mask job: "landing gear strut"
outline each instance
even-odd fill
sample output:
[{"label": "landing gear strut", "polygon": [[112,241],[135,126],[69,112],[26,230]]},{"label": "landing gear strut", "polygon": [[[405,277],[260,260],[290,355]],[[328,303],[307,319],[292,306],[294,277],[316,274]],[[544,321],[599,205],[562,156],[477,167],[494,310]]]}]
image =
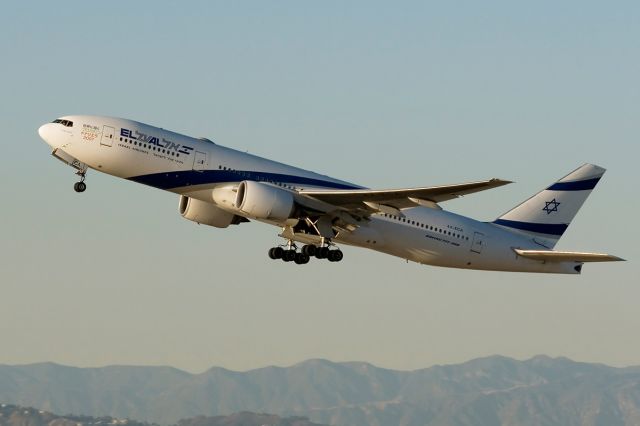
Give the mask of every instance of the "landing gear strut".
[{"label": "landing gear strut", "polygon": [[86,177],[86,170],[82,170],[75,173],[79,176],[80,176],[80,181],[74,184],[74,188],[75,192],[81,193],[85,191],[86,189],[86,185],[84,181]]},{"label": "landing gear strut", "polygon": [[342,251],[338,249],[330,250],[329,245],[319,247],[315,245],[304,245],[300,251],[298,251],[296,246],[290,239],[285,246],[274,247],[269,250],[268,254],[271,259],[280,259],[286,262],[293,262],[300,265],[308,263],[311,257],[315,257],[318,259],[326,259],[332,262],[338,262],[343,259],[343,255]]}]

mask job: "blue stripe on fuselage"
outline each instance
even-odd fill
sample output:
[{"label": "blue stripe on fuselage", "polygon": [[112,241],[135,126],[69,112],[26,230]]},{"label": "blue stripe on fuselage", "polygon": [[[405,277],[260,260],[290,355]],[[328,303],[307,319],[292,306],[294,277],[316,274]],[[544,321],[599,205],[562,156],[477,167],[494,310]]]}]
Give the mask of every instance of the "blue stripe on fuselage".
[{"label": "blue stripe on fuselage", "polygon": [[594,178],[585,180],[569,182],[557,182],[547,188],[547,190],[562,191],[571,191],[592,190],[596,185],[600,179],[600,177]]},{"label": "blue stripe on fuselage", "polygon": [[568,224],[544,224],[525,222],[516,221],[501,219],[497,219],[492,223],[499,225],[525,231],[538,233],[543,234],[561,236],[565,232],[568,227]]},{"label": "blue stripe on fuselage", "polygon": [[314,186],[338,189],[362,189],[362,187],[325,180],[285,174],[273,173],[254,171],[205,170],[201,171],[189,170],[178,171],[158,173],[131,177],[127,179],[140,183],[165,190],[180,187],[227,182],[239,182],[245,180],[263,181],[281,183]]}]

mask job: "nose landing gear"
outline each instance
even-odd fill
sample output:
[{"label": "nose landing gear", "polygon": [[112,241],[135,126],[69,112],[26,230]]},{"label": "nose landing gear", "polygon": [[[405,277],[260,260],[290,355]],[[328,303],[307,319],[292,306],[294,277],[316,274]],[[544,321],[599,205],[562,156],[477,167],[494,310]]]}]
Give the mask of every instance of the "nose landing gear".
[{"label": "nose landing gear", "polygon": [[80,181],[74,184],[74,188],[75,192],[81,193],[85,191],[86,189],[86,185],[84,181],[86,177],[86,170],[84,171],[79,171],[75,173],[79,176],[80,176]]}]

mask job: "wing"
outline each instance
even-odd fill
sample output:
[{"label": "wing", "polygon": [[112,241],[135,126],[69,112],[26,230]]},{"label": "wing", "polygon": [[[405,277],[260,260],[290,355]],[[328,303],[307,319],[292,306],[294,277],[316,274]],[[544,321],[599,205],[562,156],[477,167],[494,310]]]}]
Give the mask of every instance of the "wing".
[{"label": "wing", "polygon": [[595,262],[618,261],[624,261],[624,259],[608,254],[576,252],[555,251],[535,250],[525,250],[514,248],[514,251],[520,256],[537,260],[552,262],[563,262],[567,261],[582,262]]},{"label": "wing", "polygon": [[301,190],[299,194],[348,210],[376,210],[386,212],[394,210],[422,205],[438,209],[437,203],[453,199],[465,195],[502,186],[512,182],[498,179],[490,179],[490,180],[458,184],[417,188],[381,190],[360,189],[354,190]]}]

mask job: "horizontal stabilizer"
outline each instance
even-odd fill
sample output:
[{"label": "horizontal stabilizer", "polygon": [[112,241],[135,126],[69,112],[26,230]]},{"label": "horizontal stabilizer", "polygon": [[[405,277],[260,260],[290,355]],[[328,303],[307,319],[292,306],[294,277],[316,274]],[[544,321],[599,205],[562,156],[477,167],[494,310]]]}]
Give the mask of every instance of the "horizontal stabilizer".
[{"label": "horizontal stabilizer", "polygon": [[514,248],[514,251],[520,256],[536,260],[552,262],[566,262],[570,261],[579,262],[596,262],[619,261],[624,261],[624,259],[612,255],[599,253],[570,252],[562,251],[534,250],[525,250]]}]

